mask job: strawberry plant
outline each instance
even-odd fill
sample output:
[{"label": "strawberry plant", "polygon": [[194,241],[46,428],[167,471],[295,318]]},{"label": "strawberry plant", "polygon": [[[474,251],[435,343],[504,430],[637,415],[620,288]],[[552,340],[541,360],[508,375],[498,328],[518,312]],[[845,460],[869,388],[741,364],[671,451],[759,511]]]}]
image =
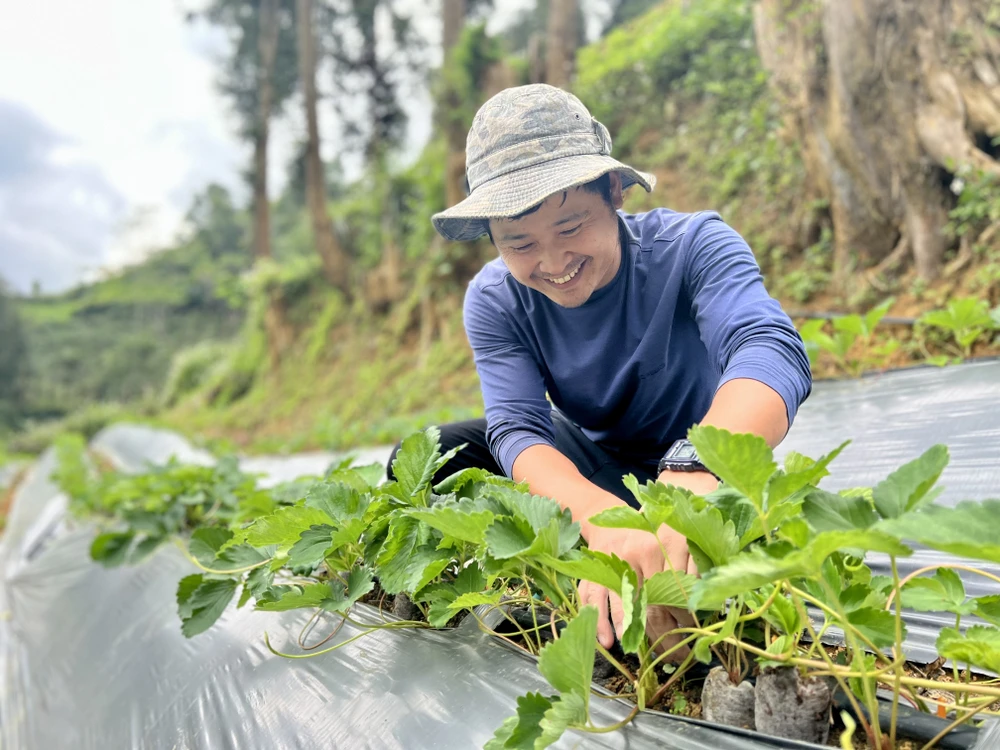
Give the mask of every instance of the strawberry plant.
[{"label": "strawberry plant", "polygon": [[898,339],[890,339],[879,345],[874,345],[874,334],[877,325],[887,313],[894,300],[890,298],[864,315],[854,314],[838,316],[831,321],[832,335],[824,330],[827,321],[821,320],[810,320],[803,324],[799,330],[811,362],[814,364],[820,352],[827,352],[834,360],[839,368],[849,375],[858,376],[865,365],[865,361],[851,357],[850,353],[859,342],[865,346],[877,362],[884,363],[899,347]]},{"label": "strawberry plant", "polygon": [[973,297],[963,297],[952,300],[944,310],[935,310],[924,313],[918,321],[918,335],[926,337],[930,329],[943,338],[942,345],[959,359],[971,356],[973,344],[986,333],[1000,327],[997,323],[996,316],[992,315],[987,300]]},{"label": "strawberry plant", "polygon": [[[434,427],[406,439],[394,462],[395,481],[380,484],[382,467],[336,467],[319,479],[265,492],[227,465],[183,475],[179,466],[89,486],[71,461],[63,474],[87,490],[88,508],[111,514],[132,538],[105,544],[105,561],[135,560],[137,554],[118,554],[194,527],[185,550],[202,572],[182,579],[176,596],[184,634],[191,637],[211,627],[234,599],[266,612],[304,608],[315,612],[298,640],[304,653],[284,656],[318,656],[374,631],[447,626],[465,612],[488,629],[486,611],[494,608],[505,620],[504,636],[535,655],[551,691],[526,694],[486,747],[547,747],[565,731],[606,732],[625,725],[644,708],[679,704],[674,690],[698,663],[719,664],[709,674],[702,701],[705,716],[780,735],[825,742],[835,691],[852,707],[842,724],[860,729],[873,749],[894,747],[900,701],[949,715],[940,735],[988,710],[1000,697],[1000,688],[973,678],[972,668],[1000,671],[1000,595],[969,598],[955,568],[1000,580],[986,571],[958,563],[898,575],[897,560],[912,554],[912,543],[978,560],[1000,562],[996,531],[1000,500],[935,506],[936,484],[949,459],[946,448],[937,445],[872,488],[834,493],[818,488],[843,446],[816,460],[791,452],[780,468],[762,438],[695,426],[689,435],[704,463],[724,482],[719,490],[704,497],[664,484],[625,479],[640,507],[617,507],[592,517],[592,524],[655,533],[663,523],[685,535],[700,576],[668,569],[643,581],[625,561],[586,548],[568,512],[506,479],[469,468],[434,486],[431,480],[446,463]],[[954,664],[949,680],[934,680],[906,668],[903,607],[954,616],[937,641],[939,654]],[[597,653],[615,670],[637,705],[617,726],[595,726],[590,716],[591,687]],[[594,581],[621,596],[624,606],[620,651],[608,652],[596,642],[598,610],[580,605],[578,581]],[[352,619],[352,608],[360,601],[404,595],[414,604],[415,617],[366,627]],[[687,608],[694,623],[650,640],[645,628],[655,607]],[[320,643],[304,643],[320,612],[331,614],[339,623]],[[887,555],[892,576],[875,576],[863,560],[869,551]],[[879,690],[892,694],[888,728],[868,718],[879,715]],[[334,637],[344,621],[360,626],[361,634],[316,650]],[[791,722],[788,706],[802,699],[804,723]],[[735,695],[743,701],[741,713],[724,710]],[[941,690],[956,697],[941,702]]]}]

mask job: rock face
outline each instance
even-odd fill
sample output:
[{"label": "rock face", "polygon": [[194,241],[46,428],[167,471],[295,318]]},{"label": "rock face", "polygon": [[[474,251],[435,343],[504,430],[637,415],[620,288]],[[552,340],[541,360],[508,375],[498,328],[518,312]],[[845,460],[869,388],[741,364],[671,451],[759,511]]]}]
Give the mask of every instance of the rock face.
[{"label": "rock face", "polygon": [[820,744],[825,744],[829,738],[832,696],[829,685],[820,678],[802,679],[795,668],[785,667],[765,667],[756,681],[754,714],[757,730],[770,735]]},{"label": "rock face", "polygon": [[715,667],[709,673],[704,686],[702,696],[702,711],[706,720],[721,724],[749,729],[755,729],[755,700],[754,687],[746,681],[734,686],[726,670],[721,667]]}]

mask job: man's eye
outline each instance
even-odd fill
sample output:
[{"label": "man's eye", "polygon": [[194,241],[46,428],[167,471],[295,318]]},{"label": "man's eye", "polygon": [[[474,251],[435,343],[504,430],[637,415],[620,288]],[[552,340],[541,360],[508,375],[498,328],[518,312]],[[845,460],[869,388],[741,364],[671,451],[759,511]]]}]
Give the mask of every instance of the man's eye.
[{"label": "man's eye", "polygon": [[517,247],[513,247],[512,250],[515,252],[521,253],[525,252],[529,250],[533,247],[533,243],[531,243],[526,245]]},{"label": "man's eye", "polygon": [[570,229],[560,232],[560,236],[572,236],[578,232],[582,225],[578,225]]}]

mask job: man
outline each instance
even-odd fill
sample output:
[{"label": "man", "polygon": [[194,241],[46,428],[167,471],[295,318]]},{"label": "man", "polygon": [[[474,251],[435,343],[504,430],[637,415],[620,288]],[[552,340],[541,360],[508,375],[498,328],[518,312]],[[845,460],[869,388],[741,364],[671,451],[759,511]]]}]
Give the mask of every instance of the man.
[{"label": "man", "polygon": [[[644,578],[668,568],[658,541],[646,532],[592,527],[587,519],[607,508],[636,501],[622,483],[622,475],[633,472],[641,483],[653,479],[704,494],[718,487],[716,478],[701,467],[685,437],[690,426],[700,423],[763,436],[772,447],[781,441],[811,386],[809,363],[795,327],[764,288],[758,266],[746,242],[714,213],[681,214],[663,208],[639,215],[622,214],[623,191],[635,183],[650,191],[656,179],[611,158],[611,136],[575,96],[545,84],[505,89],[478,111],[467,139],[467,175],[471,192],[464,201],[432,218],[435,228],[447,239],[469,241],[487,233],[500,254],[469,283],[463,319],[481,381],[486,419],[442,426],[442,449],[469,444],[442,472],[476,465],[527,483],[534,494],[550,497],[570,510],[590,548],[619,555]],[[584,581],[580,590],[582,602],[600,609],[598,639],[607,648],[621,632],[621,603],[605,589]],[[697,572],[683,537],[664,525],[658,534],[675,569]],[[649,625],[658,634],[690,621],[687,613],[662,610]]]}]

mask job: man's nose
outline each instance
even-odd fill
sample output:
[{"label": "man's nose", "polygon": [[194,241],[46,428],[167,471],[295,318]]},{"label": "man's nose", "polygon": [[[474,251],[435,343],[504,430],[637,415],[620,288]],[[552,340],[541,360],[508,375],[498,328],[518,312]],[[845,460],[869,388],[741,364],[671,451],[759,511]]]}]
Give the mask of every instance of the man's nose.
[{"label": "man's nose", "polygon": [[559,277],[569,268],[572,259],[569,253],[561,251],[551,251],[544,254],[540,260],[538,268],[540,274],[547,277]]}]

